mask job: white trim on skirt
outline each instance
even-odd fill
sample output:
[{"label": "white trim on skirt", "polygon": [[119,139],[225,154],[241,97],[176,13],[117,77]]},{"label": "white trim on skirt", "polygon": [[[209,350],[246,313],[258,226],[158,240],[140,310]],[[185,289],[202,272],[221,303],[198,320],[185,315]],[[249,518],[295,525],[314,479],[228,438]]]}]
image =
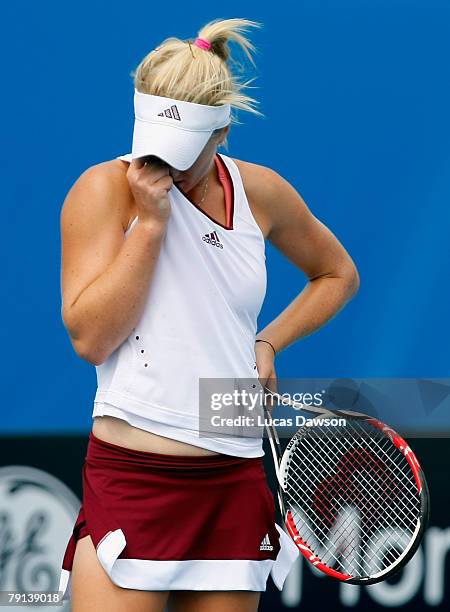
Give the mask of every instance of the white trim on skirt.
[{"label": "white trim on skirt", "polygon": [[[127,543],[121,529],[106,534],[97,547],[97,555],[100,562],[114,584],[124,588],[153,591],[190,590],[207,591],[221,590],[228,591],[238,590],[265,591],[269,574],[277,588],[281,590],[287,576],[299,554],[298,548],[292,540],[278,524],[275,524],[280,536],[280,550],[275,560],[161,560],[117,559]],[[63,600],[69,599],[71,594],[71,572],[62,568],[59,589],[63,594]]]}]

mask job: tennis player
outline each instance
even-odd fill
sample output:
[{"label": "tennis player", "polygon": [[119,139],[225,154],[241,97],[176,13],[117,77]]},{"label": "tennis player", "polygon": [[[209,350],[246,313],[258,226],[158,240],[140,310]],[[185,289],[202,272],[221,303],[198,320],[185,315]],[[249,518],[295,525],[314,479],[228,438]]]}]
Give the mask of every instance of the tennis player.
[{"label": "tennis player", "polygon": [[[83,501],[63,559],[60,588],[71,599],[73,612],[97,611],[160,612],[167,608],[176,612],[254,612],[270,575],[279,590],[299,553],[296,546],[276,523],[274,500],[265,477],[261,436],[201,436],[199,432],[199,379],[254,379],[262,384],[275,377],[275,355],[284,348],[322,326],[340,310],[358,289],[358,275],[353,262],[336,237],[312,214],[299,194],[285,179],[268,167],[218,154],[217,147],[226,141],[235,108],[259,114],[230,69],[229,40],[238,44],[253,63],[253,46],[245,36],[246,28],[261,25],[243,18],[210,21],[193,40],[167,39],[143,59],[133,75],[135,120],[131,153],[89,168],[79,177],[67,195],[61,214],[62,248],[62,317],[77,355],[96,366],[98,384],[93,409],[93,425],[83,469]],[[265,328],[257,332],[257,318],[266,292],[265,238],[306,274],[309,281],[299,295]]]}]

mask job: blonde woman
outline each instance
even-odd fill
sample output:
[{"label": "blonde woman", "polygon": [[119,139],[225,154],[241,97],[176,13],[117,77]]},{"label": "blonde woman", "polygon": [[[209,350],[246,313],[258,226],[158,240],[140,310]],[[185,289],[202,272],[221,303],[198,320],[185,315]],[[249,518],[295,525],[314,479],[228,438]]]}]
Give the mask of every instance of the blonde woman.
[{"label": "blonde woman", "polygon": [[[144,58],[135,72],[135,119],[132,153],[87,169],[68,193],[61,215],[63,319],[77,355],[96,366],[98,386],[94,402],[93,422],[83,472],[83,503],[64,556],[60,587],[72,600],[73,612],[92,610],[158,612],[168,609],[179,612],[255,612],[269,575],[280,589],[297,555],[297,548],[275,521],[274,500],[265,478],[261,437],[199,435],[199,379],[275,379],[275,354],[323,325],[337,313],[358,289],[358,275],[352,260],[332,232],[312,215],[302,198],[288,182],[268,167],[218,154],[217,147],[226,141],[235,108],[258,113],[230,68],[229,40],[238,44],[252,61],[253,46],[244,34],[247,28],[261,25],[243,18],[209,22],[192,41],[169,38]],[[257,317],[266,292],[265,245],[266,238],[309,277],[307,287],[267,326],[257,333]]]}]

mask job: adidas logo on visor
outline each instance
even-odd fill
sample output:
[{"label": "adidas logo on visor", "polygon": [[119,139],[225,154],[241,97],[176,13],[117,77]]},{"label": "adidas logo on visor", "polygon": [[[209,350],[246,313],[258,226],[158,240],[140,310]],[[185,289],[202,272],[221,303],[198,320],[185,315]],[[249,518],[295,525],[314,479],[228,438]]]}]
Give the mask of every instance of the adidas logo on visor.
[{"label": "adidas logo on visor", "polygon": [[174,119],[181,121],[181,118],[178,109],[176,105],[172,105],[171,107],[166,109],[160,113],[158,113],[158,116],[163,117]]}]

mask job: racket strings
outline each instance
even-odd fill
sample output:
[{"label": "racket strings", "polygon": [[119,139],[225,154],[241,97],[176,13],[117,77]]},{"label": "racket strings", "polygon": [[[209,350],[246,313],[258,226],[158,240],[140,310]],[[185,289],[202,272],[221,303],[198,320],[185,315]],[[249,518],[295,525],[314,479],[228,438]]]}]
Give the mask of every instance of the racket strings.
[{"label": "racket strings", "polygon": [[[317,551],[317,556],[320,556],[321,560],[328,565],[333,566],[336,564],[341,565],[355,574],[355,569],[349,566],[348,560],[353,554],[353,564],[357,564],[362,576],[365,574],[363,565],[358,561],[358,557],[355,553],[361,544],[361,539],[359,534],[355,529],[355,516],[351,516],[346,522],[342,522],[339,526],[339,541],[337,542],[323,530],[320,530],[323,537],[322,543],[326,546],[316,545],[311,546],[311,541],[314,542],[316,532],[311,529],[306,529],[301,538],[313,549]],[[294,511],[295,523],[305,523],[305,515],[301,516],[299,512]],[[374,554],[382,564],[383,560],[377,553],[375,548]],[[345,555],[345,563],[341,564],[341,555]],[[389,536],[387,533],[386,541]],[[311,519],[310,515],[307,519]],[[342,542],[344,539],[345,545]]]},{"label": "racket strings", "polygon": [[[350,466],[356,471],[358,471],[358,477],[362,480],[358,481],[358,486],[361,485],[361,490],[359,496],[357,494],[358,490],[354,482],[350,496],[349,493],[348,488],[344,488],[345,491],[346,501],[352,501],[352,497],[357,499],[354,501],[360,501],[363,495],[366,502],[365,509],[365,513],[368,518],[370,518],[370,510],[373,509],[379,514],[383,512],[385,506],[380,506],[380,502],[386,502],[386,494],[376,497],[376,491],[370,489],[370,484],[371,484],[366,476],[367,470],[359,469],[359,466],[352,460],[350,455],[346,453],[345,457],[348,464],[348,473],[343,483],[337,482],[338,485],[352,483],[349,478],[349,477],[353,476]],[[378,479],[370,479],[377,484],[378,489],[387,479],[380,479],[378,473]],[[403,500],[399,498],[400,504],[403,504]],[[367,503],[367,500],[371,500],[371,504]],[[390,485],[392,488],[392,481],[390,480]],[[408,510],[405,505],[404,510]],[[332,491],[331,487],[328,488]],[[376,507],[377,503],[379,507]]]},{"label": "racket strings", "polygon": [[[289,506],[293,514],[295,524],[301,523],[305,527],[302,539],[309,545],[311,541],[315,541],[315,534],[318,530],[323,538],[322,542],[327,546],[326,550],[321,553],[321,560],[328,565],[333,565],[332,561],[340,563],[339,554],[336,545],[329,533],[327,526],[322,526],[323,518],[314,513],[315,517],[312,516],[311,512],[307,512],[303,508],[304,516],[302,516],[300,511],[293,504]],[[346,549],[341,551],[348,553],[360,544],[359,534],[354,533],[350,540],[349,536],[353,522],[353,516],[346,522],[341,522],[340,529],[340,536],[346,536]],[[294,502],[296,497],[290,491],[288,485],[287,490],[288,497]],[[355,561],[360,567],[361,571],[363,570],[362,566],[356,558]],[[314,494],[313,488],[308,487],[311,494]],[[314,524],[315,529],[309,527],[308,524]],[[317,546],[313,546],[312,549],[317,549]]]},{"label": "racket strings", "polygon": [[[365,422],[347,418],[347,427],[315,427],[301,432],[291,450],[285,473],[285,492],[294,522],[301,538],[324,563],[338,570],[357,576],[365,576],[384,569],[395,563],[414,534],[420,513],[420,497],[408,463],[403,454],[380,432]],[[377,546],[372,545],[376,539]]]},{"label": "racket strings", "polygon": [[[363,485],[361,488],[361,495],[365,494],[367,498],[367,496],[373,500],[376,501],[374,496],[367,485],[364,489]],[[414,509],[410,506],[408,507],[404,500],[400,499],[399,503],[404,505],[404,511],[406,512]],[[334,453],[330,448],[330,454],[332,454],[337,461],[339,458],[337,453]],[[414,483],[413,479],[409,479],[409,483],[414,491]],[[370,484],[361,472],[361,476],[368,485]],[[336,447],[336,443],[331,440],[331,444]],[[311,451],[315,450],[310,444],[309,447]],[[304,443],[308,444],[308,440],[306,438]],[[314,472],[310,470],[310,474],[313,476]],[[308,459],[306,456],[306,460]]]},{"label": "racket strings", "polygon": [[[346,525],[344,523],[341,527],[340,532],[341,536],[347,535],[348,529],[346,529]],[[403,520],[403,526],[407,529],[409,529],[409,527]],[[366,511],[365,513],[368,518],[370,518],[370,516],[368,516],[368,511],[366,507]],[[348,544],[347,548],[351,548],[350,544],[352,543],[347,541],[349,543]],[[389,534],[388,532],[385,539],[389,538]],[[310,470],[310,474],[311,476],[311,472]]]},{"label": "racket strings", "polygon": [[[341,526],[341,531],[343,534],[346,530],[346,526],[345,524]],[[345,498],[344,501],[347,501]],[[317,504],[316,505],[317,507]],[[366,513],[367,515],[367,512]],[[347,537],[348,539],[348,536]]]},{"label": "racket strings", "polygon": [[380,445],[374,437],[366,436],[365,440],[368,445],[373,448],[375,453],[379,452],[384,453],[383,457],[389,460],[391,464],[391,468],[395,476],[398,481],[398,485],[402,485],[407,488],[409,495],[397,497],[397,502],[403,509],[406,515],[410,512],[416,515],[417,511],[417,504],[419,499],[417,493],[417,489],[415,481],[409,465],[404,455],[382,436],[382,440],[387,446],[388,451]]},{"label": "racket strings", "polygon": [[[395,474],[398,478],[399,482],[403,482],[403,484],[407,484],[411,487],[412,491],[415,491],[415,482],[412,476],[409,479],[400,469],[400,472]],[[404,505],[404,511],[412,510],[411,505],[408,509],[408,498],[403,499],[401,498],[398,500],[400,504]],[[364,476],[364,472],[361,472],[361,476],[366,484],[370,486],[370,482]],[[409,466],[401,453],[399,454],[397,450],[397,454],[403,459],[402,463]],[[336,442],[331,439],[331,442],[337,450],[338,453],[340,448],[336,446]],[[374,496],[370,493],[370,488],[366,488],[366,493],[372,497]],[[372,440],[367,437],[366,442],[371,445]],[[382,484],[382,482],[377,479],[375,482],[378,484]],[[394,466],[397,467],[397,463],[396,465],[394,461]],[[396,450],[395,447],[390,446]],[[377,452],[376,448],[374,452]],[[349,460],[348,456],[346,460]],[[402,480],[400,477],[402,474]]]},{"label": "racket strings", "polygon": [[[366,442],[372,447],[375,452],[380,452],[392,465],[392,467],[396,472],[399,468],[404,477],[409,480],[412,486],[415,486],[414,478],[409,465],[403,454],[399,452],[385,436],[375,429],[377,435],[375,438],[373,433],[369,434],[364,427],[365,438]],[[360,430],[361,425],[357,428],[350,419],[348,422],[350,427],[358,438],[361,434]],[[381,446],[380,439],[383,444]]]},{"label": "racket strings", "polygon": [[[308,525],[313,524],[316,530],[320,532],[324,542],[328,541],[326,553],[322,555],[322,561],[326,563],[330,562],[330,557],[339,563],[338,552],[336,549],[336,554],[333,552],[335,545],[329,534],[328,526],[323,524],[323,518],[314,512],[313,508],[306,505],[302,510],[305,516],[301,516],[300,510],[292,504],[290,504],[291,513],[293,512],[295,524],[301,523],[305,528],[305,532],[309,531],[308,535],[303,535],[303,540],[307,543],[314,539],[315,533]],[[288,497],[290,498],[291,502],[295,502],[296,496],[292,494],[292,488],[288,481],[286,492]],[[348,534],[350,530],[345,523],[341,523],[340,534]],[[304,481],[304,485],[308,488],[308,492],[313,496],[314,492],[313,488]],[[294,471],[299,478],[300,474],[294,469],[295,461],[292,461],[290,469]],[[308,466],[301,466],[306,468],[313,477],[317,476],[310,470]],[[351,546],[352,542],[347,539],[347,546]],[[352,539],[356,540],[356,533]],[[350,526],[351,520],[346,523]],[[355,545],[359,543],[359,538]]]},{"label": "racket strings", "polygon": [[[324,538],[328,543],[328,548],[320,554],[322,561],[328,565],[332,565],[329,561],[333,560],[339,563],[339,554],[345,555],[349,555],[361,545],[361,539],[359,533],[356,533],[354,528],[356,516],[352,515],[346,522],[341,522],[339,529],[339,539],[345,541],[345,545],[340,544],[339,550],[334,541],[329,536],[325,530],[320,528],[317,524],[315,525],[319,530]],[[308,534],[303,536],[303,539],[308,545],[311,540],[314,541],[315,532],[311,528]],[[305,522],[305,517],[301,515],[299,511],[294,509],[294,522],[297,523],[300,521]],[[354,560],[358,565],[362,573],[364,569],[361,563],[358,562],[357,556]],[[376,555],[379,561],[384,561],[376,552],[372,553]],[[385,537],[385,541],[389,540],[390,535],[388,532]],[[305,515],[307,519],[311,520],[311,515]],[[291,505],[291,513],[293,509]]]},{"label": "racket strings", "polygon": [[[385,479],[382,481],[377,473],[377,479],[374,479],[372,474],[370,474],[370,478],[366,478],[367,470],[363,469],[359,469],[365,467],[352,460],[352,456],[347,452],[345,456],[348,468],[353,467],[354,471],[358,471],[358,475],[362,478],[363,482],[361,488],[367,496],[376,501],[378,501],[374,494],[375,492],[369,488],[375,484],[379,487],[386,482],[387,478],[390,478],[390,482],[392,482],[391,474],[387,475]],[[331,438],[330,442],[336,450],[334,454],[335,459],[339,460],[339,454],[340,450],[333,438]],[[415,488],[415,484],[413,478],[403,480],[403,484],[408,483],[414,492]],[[401,497],[398,502],[404,506],[404,511],[408,510],[407,505]],[[365,442],[370,444],[371,442],[370,438],[366,438]],[[353,437],[350,442],[353,446]],[[404,457],[400,453],[400,457]],[[398,479],[400,483],[402,481]]]},{"label": "racket strings", "polygon": [[[338,550],[336,544],[328,534],[326,527],[322,528],[320,526],[321,517],[316,514],[315,517],[318,521],[315,526],[321,533],[328,548],[321,553],[321,560],[328,565],[333,565],[334,562],[340,562],[339,555],[342,554],[350,555],[352,550],[356,550],[361,543],[359,533],[355,533],[354,524],[354,515],[350,516],[349,520],[340,524],[339,533],[341,541],[345,535],[346,547],[344,548],[341,543],[340,550]],[[307,518],[306,526],[310,521],[314,520],[310,513],[305,512],[305,516],[302,516],[296,509],[291,506],[291,513],[294,512],[294,521],[297,525],[301,521],[304,525]],[[305,542],[314,541],[314,533],[312,528],[309,533],[302,538]],[[365,572],[363,566],[359,561],[357,556],[353,560],[358,566],[363,576]],[[380,562],[384,560],[377,554],[375,549],[374,554]],[[353,531],[353,536],[349,539],[350,532]],[[315,492],[309,487],[311,494]],[[294,496],[290,495],[291,499]]]}]

